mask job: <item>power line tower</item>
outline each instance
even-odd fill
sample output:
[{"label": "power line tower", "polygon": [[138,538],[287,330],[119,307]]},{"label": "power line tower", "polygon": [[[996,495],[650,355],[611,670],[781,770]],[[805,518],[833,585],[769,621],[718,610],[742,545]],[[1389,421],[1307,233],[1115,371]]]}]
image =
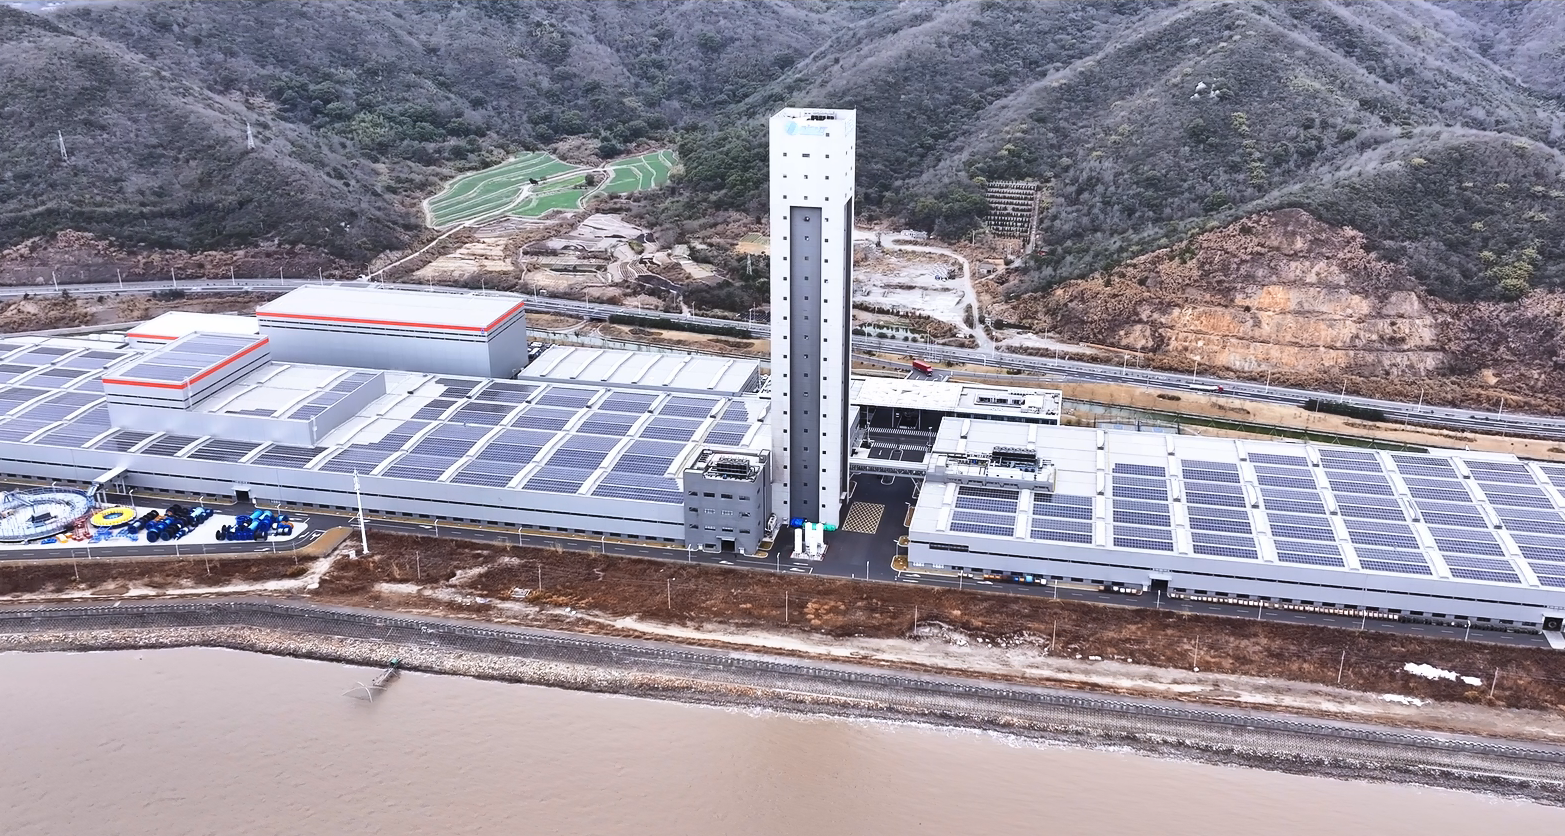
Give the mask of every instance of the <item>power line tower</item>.
[{"label": "power line tower", "polygon": [[57,135],[59,147],[63,162],[68,162],[68,156],[66,146],[63,137],[63,131],[57,131]]},{"label": "power line tower", "polygon": [[248,119],[246,123],[247,145],[247,150],[255,150],[255,141],[252,127]]}]

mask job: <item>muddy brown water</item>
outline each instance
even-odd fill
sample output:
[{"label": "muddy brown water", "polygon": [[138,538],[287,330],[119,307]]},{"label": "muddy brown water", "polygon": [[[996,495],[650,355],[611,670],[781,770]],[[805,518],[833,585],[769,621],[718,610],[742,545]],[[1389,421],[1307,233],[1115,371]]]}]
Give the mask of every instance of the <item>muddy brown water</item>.
[{"label": "muddy brown water", "polygon": [[12,836],[47,834],[638,834],[1068,834],[1170,836],[1480,833],[1546,833],[1565,828],[1565,810],[1478,795],[1406,786],[1342,781],[1156,759],[1123,752],[1045,746],[977,732],[732,710],[445,677],[408,674],[373,704],[341,696],[344,690],[375,675],[369,669],[216,650],[185,649],[81,654],[0,653],[0,832]]}]

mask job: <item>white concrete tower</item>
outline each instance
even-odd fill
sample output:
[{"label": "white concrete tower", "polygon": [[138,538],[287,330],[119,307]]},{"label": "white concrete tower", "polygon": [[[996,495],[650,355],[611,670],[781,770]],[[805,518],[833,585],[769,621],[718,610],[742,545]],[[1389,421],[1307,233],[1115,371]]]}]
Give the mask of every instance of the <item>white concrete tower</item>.
[{"label": "white concrete tower", "polygon": [[774,505],[784,526],[791,517],[838,526],[848,485],[849,402],[852,254],[855,182],[855,111],[785,108],[770,119],[771,356]]}]

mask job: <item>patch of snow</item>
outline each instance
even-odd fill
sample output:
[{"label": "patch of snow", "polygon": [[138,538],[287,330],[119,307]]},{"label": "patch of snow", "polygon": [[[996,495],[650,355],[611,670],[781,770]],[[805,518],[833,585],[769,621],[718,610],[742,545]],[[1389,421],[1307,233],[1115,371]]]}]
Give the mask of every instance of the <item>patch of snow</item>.
[{"label": "patch of snow", "polygon": [[1418,698],[1393,694],[1383,694],[1382,699],[1386,701],[1415,707],[1424,705],[1428,701]]},{"label": "patch of snow", "polygon": [[1460,681],[1470,686],[1477,687],[1482,685],[1482,680],[1476,677],[1460,675],[1452,671],[1442,669],[1431,665],[1409,662],[1404,665],[1403,672],[1433,680]]}]

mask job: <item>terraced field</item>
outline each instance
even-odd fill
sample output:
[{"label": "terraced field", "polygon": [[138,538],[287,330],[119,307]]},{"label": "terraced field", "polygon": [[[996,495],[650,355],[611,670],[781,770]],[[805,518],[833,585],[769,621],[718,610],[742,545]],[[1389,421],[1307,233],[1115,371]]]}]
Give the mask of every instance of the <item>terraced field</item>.
[{"label": "terraced field", "polygon": [[[575,211],[583,208],[591,197],[600,193],[623,194],[660,187],[666,184],[678,160],[672,150],[659,150],[610,162],[599,168],[583,167],[564,162],[544,152],[526,152],[491,168],[458,176],[425,202],[426,222],[432,227],[440,229],[501,217],[538,218],[555,211]],[[588,174],[597,174],[596,186],[587,186]]]}]

